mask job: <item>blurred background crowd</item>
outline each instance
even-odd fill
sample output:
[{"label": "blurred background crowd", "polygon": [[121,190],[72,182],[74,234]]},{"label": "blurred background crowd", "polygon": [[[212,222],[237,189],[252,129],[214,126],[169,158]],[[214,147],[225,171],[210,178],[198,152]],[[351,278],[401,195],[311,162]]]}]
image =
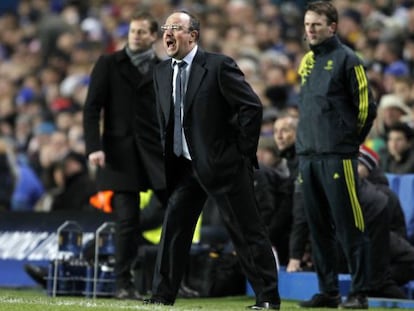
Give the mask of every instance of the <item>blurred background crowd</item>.
[{"label": "blurred background crowd", "polygon": [[[94,177],[85,160],[82,121],[82,109],[88,88],[90,72],[99,55],[123,48],[126,42],[130,14],[138,7],[150,11],[161,23],[172,10],[186,8],[196,13],[202,21],[201,46],[206,50],[226,53],[234,58],[261,99],[264,106],[261,146],[279,156],[273,137],[274,122],[282,113],[298,117],[297,104],[299,92],[298,64],[308,47],[303,35],[303,13],[307,0],[201,0],[197,1],[161,0],[2,0],[0,6],[0,210],[21,211],[47,211],[65,209],[83,209],[94,192]],[[366,144],[379,154],[379,161],[386,173],[414,173],[414,150],[411,144],[414,124],[414,88],[412,79],[414,68],[414,1],[368,0],[353,1],[333,0],[340,13],[339,38],[357,52],[365,62],[369,79],[379,106],[378,116]],[[160,40],[155,47],[160,57],[165,57]]]}]

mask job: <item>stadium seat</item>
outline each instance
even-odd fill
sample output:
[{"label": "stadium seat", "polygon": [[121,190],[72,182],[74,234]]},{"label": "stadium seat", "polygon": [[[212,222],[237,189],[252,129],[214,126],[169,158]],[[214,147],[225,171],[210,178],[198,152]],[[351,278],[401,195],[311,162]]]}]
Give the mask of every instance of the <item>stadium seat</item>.
[{"label": "stadium seat", "polygon": [[405,217],[407,229],[407,234],[410,241],[414,234],[414,174],[405,174],[399,176],[399,185],[398,194],[401,204]]},{"label": "stadium seat", "polygon": [[398,196],[399,194],[400,176],[401,175],[391,174],[386,174],[387,180],[388,178],[389,185],[392,191],[393,190]]}]

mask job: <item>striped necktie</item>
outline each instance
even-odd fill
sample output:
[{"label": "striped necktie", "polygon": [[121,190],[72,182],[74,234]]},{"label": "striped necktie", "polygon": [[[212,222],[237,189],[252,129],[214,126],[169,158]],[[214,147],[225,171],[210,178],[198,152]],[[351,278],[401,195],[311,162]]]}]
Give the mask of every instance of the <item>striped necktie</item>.
[{"label": "striped necktie", "polygon": [[183,102],[185,91],[185,83],[186,79],[185,74],[185,68],[187,64],[184,60],[180,62],[175,62],[174,66],[178,65],[178,71],[176,76],[175,85],[175,92],[174,115],[174,133],[173,148],[174,154],[178,157],[182,155],[183,149],[182,135],[181,112],[183,106]]}]

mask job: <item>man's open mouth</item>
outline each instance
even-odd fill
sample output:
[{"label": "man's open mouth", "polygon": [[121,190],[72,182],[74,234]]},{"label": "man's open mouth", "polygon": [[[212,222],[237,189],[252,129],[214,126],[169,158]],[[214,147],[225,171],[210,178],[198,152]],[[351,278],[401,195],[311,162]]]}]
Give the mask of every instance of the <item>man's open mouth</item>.
[{"label": "man's open mouth", "polygon": [[174,46],[175,44],[175,40],[171,39],[166,39],[166,46],[169,48]]}]

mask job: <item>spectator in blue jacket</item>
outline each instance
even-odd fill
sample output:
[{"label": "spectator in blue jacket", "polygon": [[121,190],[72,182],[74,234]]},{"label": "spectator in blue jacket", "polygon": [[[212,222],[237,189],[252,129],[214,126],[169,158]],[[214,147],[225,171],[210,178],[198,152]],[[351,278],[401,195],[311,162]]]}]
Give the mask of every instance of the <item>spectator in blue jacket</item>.
[{"label": "spectator in blue jacket", "polygon": [[0,203],[6,210],[17,211],[32,211],[36,203],[45,191],[42,183],[34,171],[29,165],[17,160],[12,144],[4,139],[0,139],[1,170],[0,171],[0,193],[3,197]]},{"label": "spectator in blue jacket", "polygon": [[33,211],[35,205],[40,198],[44,192],[44,188],[39,178],[34,171],[28,164],[17,162],[17,181],[16,186],[13,193],[11,203],[11,211]]}]

